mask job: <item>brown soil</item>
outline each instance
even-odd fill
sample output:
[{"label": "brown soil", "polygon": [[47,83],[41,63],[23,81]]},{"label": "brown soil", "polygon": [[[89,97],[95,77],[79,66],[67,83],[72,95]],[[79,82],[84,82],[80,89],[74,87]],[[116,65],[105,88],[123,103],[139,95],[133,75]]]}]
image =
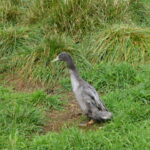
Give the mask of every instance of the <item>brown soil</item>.
[{"label": "brown soil", "polygon": [[64,110],[54,110],[47,113],[47,118],[48,116],[49,120],[47,123],[44,127],[44,133],[51,131],[59,131],[64,127],[66,128],[71,126],[78,125],[80,123],[82,116],[82,114],[76,101],[75,100],[71,100],[67,106],[65,106]]},{"label": "brown soil", "polygon": [[3,85],[11,87],[16,91],[23,92],[32,92],[38,89],[44,88],[44,84],[43,86],[40,82],[36,82],[26,81],[18,75],[11,75],[11,76],[6,74],[4,80],[5,80],[5,84]]}]

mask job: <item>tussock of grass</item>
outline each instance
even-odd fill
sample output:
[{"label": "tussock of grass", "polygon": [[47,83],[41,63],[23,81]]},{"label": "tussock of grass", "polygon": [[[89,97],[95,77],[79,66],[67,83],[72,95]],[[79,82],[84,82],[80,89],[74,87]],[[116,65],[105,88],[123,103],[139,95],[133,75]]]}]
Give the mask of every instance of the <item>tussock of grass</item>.
[{"label": "tussock of grass", "polygon": [[[65,2],[61,1],[56,1],[56,3],[51,9],[50,14],[48,18],[48,25],[51,27],[48,29],[54,30],[58,32],[67,32],[72,35],[76,34],[81,35],[87,32],[87,31],[91,31],[101,27],[101,28],[105,26],[105,24],[110,23],[116,23],[120,22],[125,23],[131,23],[132,18],[131,16],[137,15],[137,19],[140,14],[138,11],[134,11],[133,7],[138,8],[140,5],[142,9],[143,4],[138,1],[128,0],[130,1],[117,1],[113,0],[109,1],[102,0],[98,1],[96,0],[92,1],[84,0],[69,0]],[[144,6],[142,10],[145,10]]]},{"label": "tussock of grass", "polygon": [[26,142],[25,137],[31,136],[30,133],[40,131],[40,127],[43,123],[44,115],[42,109],[34,107],[31,103],[29,103],[30,96],[29,95],[13,93],[10,91],[2,87],[0,87],[0,145],[1,149],[7,148],[12,149],[17,149],[18,145],[21,148],[25,147],[24,143],[23,145],[23,141]]},{"label": "tussock of grass", "polygon": [[16,27],[10,26],[12,27],[5,28],[1,28],[0,31],[0,58],[4,57],[5,59],[6,55],[8,57],[12,55],[12,54],[14,55],[18,50],[19,52],[21,48],[22,50],[22,46],[24,42],[27,38],[28,30],[27,28],[20,27]]},{"label": "tussock of grass", "polygon": [[89,56],[92,60],[94,62],[106,61],[107,62],[117,62],[126,61],[132,63],[143,63],[149,60],[150,54],[150,34],[149,29],[142,28],[138,27],[133,27],[126,25],[116,25],[111,27],[99,33],[99,35],[97,39],[96,37],[95,43],[88,52],[89,53],[91,53],[91,57]]},{"label": "tussock of grass", "polygon": [[58,54],[63,51],[67,51],[74,54],[72,40],[66,36],[64,35],[60,36],[57,34],[52,35],[48,33],[42,33],[41,29],[38,30],[34,27],[32,31],[29,27],[12,27],[14,26],[10,27],[5,29],[1,29],[0,34],[0,41],[1,39],[0,48],[1,48],[0,53],[1,60],[0,61],[3,65],[0,66],[0,72],[2,73],[6,71],[12,70],[18,72],[20,78],[24,78],[29,80],[29,82],[34,79],[34,81],[38,80],[44,83],[54,81],[54,77],[56,79],[62,67],[56,64],[52,64],[51,61]]},{"label": "tussock of grass", "polygon": [[[71,48],[71,40],[69,40],[67,41],[68,38],[63,36],[53,35],[54,36],[48,35],[40,42],[40,43],[25,55],[22,55],[23,59],[24,60],[20,62],[24,65],[23,66],[20,70],[20,74],[24,76],[28,79],[34,79],[40,81],[44,82],[42,83],[47,83],[45,82],[52,84],[52,81],[57,78],[62,69],[62,65],[52,64],[51,62],[56,56],[58,54],[63,51],[67,51],[71,53],[73,53],[73,48]],[[19,59],[20,61],[20,54],[17,59],[17,63]],[[18,65],[20,65],[19,63]]]},{"label": "tussock of grass", "polygon": [[6,24],[15,24],[19,23],[23,20],[22,17],[24,16],[25,12],[26,2],[22,0],[1,0],[0,7],[0,22]]},{"label": "tussock of grass", "polygon": [[45,93],[42,91],[37,91],[33,93],[32,96],[31,101],[35,106],[38,105],[44,105],[42,106],[46,105],[49,109],[60,109],[62,108],[62,104],[65,102],[61,100],[61,95],[55,95],[49,96]]}]

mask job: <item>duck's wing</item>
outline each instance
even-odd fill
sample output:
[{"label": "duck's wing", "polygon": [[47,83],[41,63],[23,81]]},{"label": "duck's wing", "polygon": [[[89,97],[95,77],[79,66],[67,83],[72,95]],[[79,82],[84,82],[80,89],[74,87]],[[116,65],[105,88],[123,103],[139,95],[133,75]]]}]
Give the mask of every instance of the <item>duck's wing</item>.
[{"label": "duck's wing", "polygon": [[98,94],[94,88],[90,85],[88,83],[84,86],[83,91],[86,96],[86,98],[87,98],[89,103],[91,103],[96,106],[99,110],[103,110],[107,111],[107,110],[101,99],[100,99]]}]

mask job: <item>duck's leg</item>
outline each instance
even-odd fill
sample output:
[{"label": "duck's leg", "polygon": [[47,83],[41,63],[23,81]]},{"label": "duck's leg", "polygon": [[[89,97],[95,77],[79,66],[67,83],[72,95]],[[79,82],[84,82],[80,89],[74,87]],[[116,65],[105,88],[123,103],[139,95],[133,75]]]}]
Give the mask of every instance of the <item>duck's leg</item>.
[{"label": "duck's leg", "polygon": [[80,123],[79,126],[82,127],[87,127],[93,125],[95,122],[95,120],[89,120],[91,121]]}]

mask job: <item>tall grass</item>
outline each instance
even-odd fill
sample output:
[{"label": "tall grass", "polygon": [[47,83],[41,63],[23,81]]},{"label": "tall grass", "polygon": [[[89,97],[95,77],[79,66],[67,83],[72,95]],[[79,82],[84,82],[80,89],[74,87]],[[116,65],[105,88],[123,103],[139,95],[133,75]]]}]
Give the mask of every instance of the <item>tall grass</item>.
[{"label": "tall grass", "polygon": [[74,53],[72,44],[72,40],[68,37],[64,35],[60,36],[57,34],[42,33],[41,29],[32,28],[32,32],[29,27],[24,27],[20,26],[14,27],[12,26],[8,28],[10,29],[2,29],[1,32],[0,36],[1,40],[0,47],[1,48],[0,55],[1,59],[0,61],[3,65],[0,68],[0,72],[2,73],[11,69],[11,71],[18,71],[17,75],[19,78],[23,78],[28,80],[29,83],[32,80],[36,81],[37,80],[43,82],[43,83],[55,81],[52,79],[56,79],[60,71],[62,70],[60,66],[56,64],[52,64],[51,61],[58,54],[63,51],[67,51],[71,53]]},{"label": "tall grass", "polygon": [[103,61],[112,62],[117,62],[126,61],[132,63],[143,63],[149,60],[150,56],[150,35],[149,28],[143,28],[132,26],[134,27],[127,25],[115,25],[111,27],[109,27],[101,32],[99,34],[95,40],[95,42],[91,47],[89,51],[87,51],[87,53],[90,58],[94,62],[99,62]]},{"label": "tall grass", "polygon": [[[93,84],[96,89],[104,94],[102,97],[107,106],[113,113],[114,118],[102,128],[96,130],[84,132],[74,125],[75,127],[68,129],[64,129],[59,133],[48,133],[45,135],[41,135],[42,131],[42,127],[46,119],[45,111],[48,109],[61,109],[63,104],[62,95],[48,95],[42,91],[37,91],[31,94],[15,92],[0,86],[0,149],[4,150],[8,149],[12,150],[21,149],[33,150],[34,149],[42,150],[47,149],[60,150],[64,149],[68,150],[75,149],[95,150],[104,149],[133,149],[140,150],[142,149],[149,150],[149,130],[150,122],[149,118],[150,112],[149,105],[150,101],[150,65],[149,67],[150,53],[149,10],[148,1],[144,4],[139,0],[44,0],[0,0],[0,80],[7,76],[12,74],[28,83],[39,81],[44,84],[46,83],[50,89],[60,83],[63,89],[71,90],[69,79],[65,77],[67,72],[63,63],[51,64],[51,60],[58,54],[63,51],[67,51],[73,56],[83,78]],[[100,62],[109,62],[108,64]]]},{"label": "tall grass", "polygon": [[26,12],[25,9],[26,11],[26,1],[20,0],[1,0],[0,7],[0,23],[3,24],[7,25],[8,24],[14,24],[12,25],[20,23],[23,21],[23,17]]},{"label": "tall grass", "polygon": [[22,50],[23,48],[23,44],[27,38],[27,35],[29,31],[27,28],[23,27],[15,27],[11,26],[7,28],[1,28],[0,31],[0,58],[4,57],[8,57],[12,55],[12,54],[15,55],[15,53]]},{"label": "tall grass", "polygon": [[[23,61],[16,65],[19,65],[20,67],[20,63],[24,63],[22,65],[22,69],[18,69],[21,71],[19,71],[21,76],[26,76],[24,77],[29,78],[29,82],[34,79],[40,81],[44,83],[48,83],[52,85],[53,85],[54,79],[56,79],[59,77],[57,76],[61,74],[63,68],[62,67],[61,69],[62,65],[52,64],[51,62],[54,57],[56,57],[56,55],[63,51],[67,51],[71,53],[72,53],[73,48],[71,48],[71,40],[70,42],[69,38],[67,42],[67,37],[55,35],[51,36],[52,35],[47,35],[47,37],[44,37],[40,43],[28,53],[22,56]],[[19,59],[20,59],[18,55],[17,59],[17,63]]]},{"label": "tall grass", "polygon": [[[104,28],[107,24],[120,23],[127,23],[132,24],[132,21],[135,17],[135,15],[137,19],[136,21],[146,18],[143,12],[146,12],[145,7],[141,7],[144,5],[138,1],[131,0],[123,1],[109,0],[111,1],[99,0],[101,1],[93,0],[95,1],[83,0],[69,0],[65,3],[62,1],[57,1],[53,4],[48,17],[46,23],[49,27],[49,30],[55,31],[60,33],[63,32],[68,32],[66,33],[73,35],[71,36],[78,35],[82,36],[82,34],[84,34],[88,31],[93,31],[97,29],[98,28]],[[136,9],[140,8],[140,10],[139,11]]]},{"label": "tall grass", "polygon": [[[0,4],[0,55],[1,61],[0,72],[3,73],[7,71],[15,71],[19,76],[24,78],[29,82],[38,80],[43,83],[51,83],[56,81],[61,74],[65,74],[61,69],[62,65],[54,64],[49,63],[56,55],[62,51],[70,52],[76,60],[77,64],[82,63],[81,67],[86,68],[86,64],[90,64],[89,62],[95,63],[103,61],[109,61],[114,62],[127,61],[132,63],[143,62],[147,62],[149,59],[149,29],[145,29],[145,27],[138,27],[137,24],[140,26],[144,24],[147,25],[148,11],[140,1],[136,0],[119,1],[115,0],[106,1],[104,0],[96,1],[98,0],[66,0],[68,1],[60,0],[36,0],[30,1],[2,0]],[[121,23],[123,25],[113,25]]]}]

